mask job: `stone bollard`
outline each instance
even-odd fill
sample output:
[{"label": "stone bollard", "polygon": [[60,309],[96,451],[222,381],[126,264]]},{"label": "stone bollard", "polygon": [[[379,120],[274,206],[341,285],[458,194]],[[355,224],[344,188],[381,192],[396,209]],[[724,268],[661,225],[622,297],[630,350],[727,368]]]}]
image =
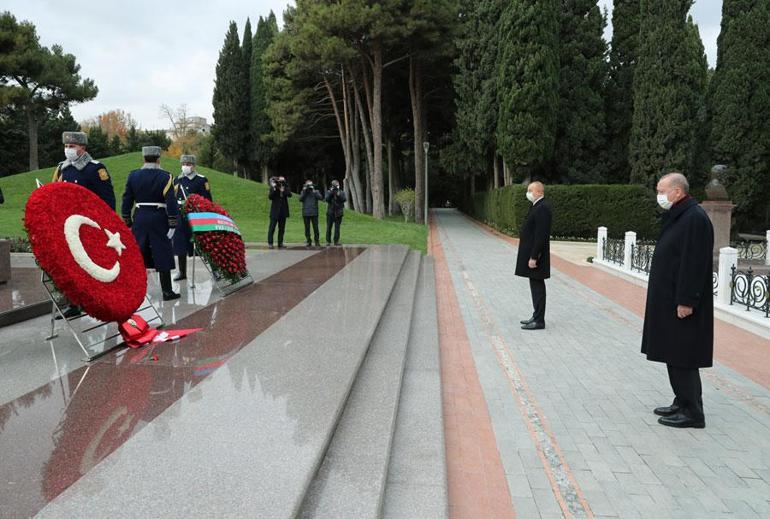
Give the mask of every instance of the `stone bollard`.
[{"label": "stone bollard", "polygon": [[602,226],[598,228],[597,239],[597,244],[596,259],[600,261],[604,261],[604,249],[603,245],[608,235],[608,231],[607,227]]},{"label": "stone bollard", "polygon": [[628,231],[625,235],[624,258],[623,269],[630,271],[632,270],[632,250],[635,246],[637,237],[636,233],[632,231]]},{"label": "stone bollard", "polygon": [[732,268],[737,267],[738,259],[738,253],[737,249],[730,247],[725,247],[720,250],[718,268],[718,283],[717,302],[725,305],[729,305],[731,301],[731,297],[732,289],[731,285],[732,281]]},{"label": "stone bollard", "polygon": [[11,277],[11,261],[10,250],[11,242],[8,240],[0,240],[0,284],[8,282]]},{"label": "stone bollard", "polygon": [[767,231],[766,232],[766,242],[765,261],[765,265],[770,266],[770,230],[769,230]]}]

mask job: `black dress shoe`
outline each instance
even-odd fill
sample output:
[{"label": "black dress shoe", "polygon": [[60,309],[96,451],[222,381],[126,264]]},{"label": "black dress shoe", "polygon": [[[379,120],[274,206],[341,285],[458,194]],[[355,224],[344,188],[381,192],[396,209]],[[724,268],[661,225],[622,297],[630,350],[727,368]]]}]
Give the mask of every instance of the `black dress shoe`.
[{"label": "black dress shoe", "polygon": [[527,320],[522,320],[521,319],[520,324],[525,325],[529,324],[534,322],[534,318],[531,318]]},{"label": "black dress shoe", "polygon": [[653,413],[659,416],[665,417],[673,415],[679,412],[681,408],[679,405],[673,404],[671,406],[654,408]]},{"label": "black dress shoe", "polygon": [[533,321],[529,323],[522,326],[521,328],[524,330],[540,330],[545,329],[545,323],[537,323]]},{"label": "black dress shoe", "polygon": [[658,419],[658,423],[666,426],[678,428],[705,428],[705,418],[695,419],[686,416],[683,412],[678,412],[670,416],[662,417]]},{"label": "black dress shoe", "polygon": [[173,279],[174,281],[178,281],[187,280],[186,275],[179,273],[181,274],[177,274]]},{"label": "black dress shoe", "polygon": [[64,319],[71,319],[79,316],[83,313],[79,306],[70,306],[61,314],[56,315],[55,319],[58,320],[62,319],[61,315],[63,315]]},{"label": "black dress shoe", "polygon": [[272,245],[268,245],[268,249],[273,250],[274,248],[274,246]]},{"label": "black dress shoe", "polygon": [[181,297],[179,293],[169,292],[164,292],[162,296],[163,301],[167,301],[179,299]]}]

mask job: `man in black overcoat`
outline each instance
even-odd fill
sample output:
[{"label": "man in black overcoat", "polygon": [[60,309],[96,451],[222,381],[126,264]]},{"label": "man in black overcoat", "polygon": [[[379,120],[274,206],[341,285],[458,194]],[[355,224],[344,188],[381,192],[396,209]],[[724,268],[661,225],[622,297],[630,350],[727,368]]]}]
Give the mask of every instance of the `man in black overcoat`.
[{"label": "man in black overcoat", "polygon": [[521,321],[522,329],[527,330],[545,329],[546,293],[545,279],[550,278],[550,237],[552,217],[551,209],[544,197],[544,186],[540,181],[529,184],[526,196],[532,204],[521,230],[520,234],[517,261],[515,275],[529,278],[531,292],[534,311],[531,318]]},{"label": "man in black overcoat", "polygon": [[647,297],[642,344],[642,353],[646,354],[648,360],[666,363],[670,382],[675,397],[671,406],[655,408],[654,413],[660,416],[659,423],[667,426],[704,428],[705,424],[699,368],[711,367],[713,362],[713,293],[712,282],[714,237],[712,224],[706,213],[689,194],[689,183],[681,173],[670,173],[661,179],[657,187],[659,205],[668,212],[664,215],[661,233],[652,258]]}]

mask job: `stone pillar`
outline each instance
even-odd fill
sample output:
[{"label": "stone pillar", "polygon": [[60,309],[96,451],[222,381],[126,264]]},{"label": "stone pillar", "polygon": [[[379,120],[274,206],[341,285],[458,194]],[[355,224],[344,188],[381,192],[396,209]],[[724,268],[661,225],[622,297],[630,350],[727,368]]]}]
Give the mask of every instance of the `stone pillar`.
[{"label": "stone pillar", "polygon": [[766,244],[765,261],[765,265],[770,266],[770,230],[769,230],[767,231],[766,232]]},{"label": "stone pillar", "polygon": [[721,249],[730,246],[730,234],[732,219],[732,212],[735,206],[732,202],[719,200],[707,200],[700,205],[707,213],[711,221],[714,228],[714,246],[713,255],[718,255]]},{"label": "stone pillar", "polygon": [[597,237],[597,245],[596,258],[600,261],[604,261],[604,250],[603,246],[606,239],[608,235],[608,228],[603,226],[598,228]]},{"label": "stone pillar", "polygon": [[718,270],[718,289],[716,301],[725,305],[729,305],[731,300],[732,266],[737,268],[738,256],[738,252],[736,248],[729,247],[720,248]]},{"label": "stone pillar", "polygon": [[8,240],[0,240],[0,284],[8,282],[11,277],[11,263],[10,248],[11,242]]},{"label": "stone pillar", "polygon": [[632,249],[636,244],[637,237],[636,232],[628,231],[625,235],[624,257],[624,261],[623,268],[628,271],[632,270]]}]

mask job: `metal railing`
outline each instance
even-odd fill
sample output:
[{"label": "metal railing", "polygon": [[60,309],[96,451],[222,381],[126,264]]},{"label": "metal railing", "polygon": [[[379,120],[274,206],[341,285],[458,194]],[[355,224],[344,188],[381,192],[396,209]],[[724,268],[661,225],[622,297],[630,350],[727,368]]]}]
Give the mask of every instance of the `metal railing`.
[{"label": "metal railing", "polygon": [[603,259],[608,262],[617,264],[622,266],[624,264],[625,248],[625,244],[624,240],[616,239],[611,239],[605,238],[603,241]]},{"label": "metal railing", "polygon": [[752,241],[744,240],[730,245],[738,250],[738,259],[749,261],[754,260],[764,260],[767,256],[767,241]]},{"label": "metal railing", "polygon": [[719,285],[719,276],[717,272],[712,272],[712,281],[713,295],[717,297]]},{"label": "metal railing", "polygon": [[747,311],[754,309],[759,310],[765,313],[765,318],[770,317],[770,274],[766,275],[755,275],[751,267],[746,271],[739,271],[734,265],[731,270],[731,294],[730,305],[735,304],[745,306]]},{"label": "metal railing", "polygon": [[631,269],[649,274],[653,255],[655,248],[655,242],[638,242],[631,246]]}]

